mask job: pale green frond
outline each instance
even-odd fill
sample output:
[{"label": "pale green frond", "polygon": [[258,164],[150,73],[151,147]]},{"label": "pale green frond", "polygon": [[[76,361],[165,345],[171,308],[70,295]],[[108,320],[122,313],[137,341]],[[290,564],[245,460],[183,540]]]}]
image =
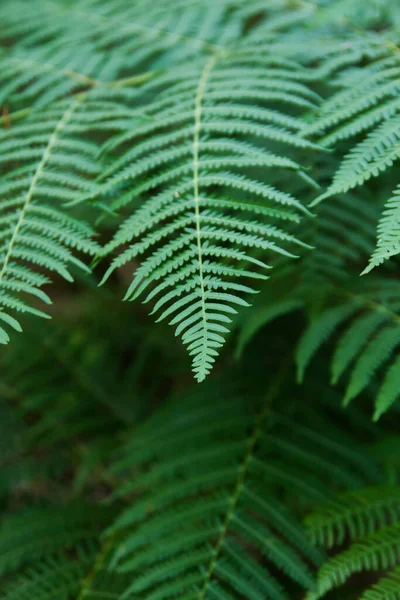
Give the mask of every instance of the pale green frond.
[{"label": "pale green frond", "polygon": [[397,255],[400,251],[400,203],[399,198],[400,192],[400,188],[398,187],[394,190],[392,198],[387,201],[381,218],[378,224],[377,233],[377,245],[376,249],[369,260],[369,264],[364,270],[362,274],[366,274],[392,256]]},{"label": "pale green frond", "polygon": [[[62,102],[48,111],[39,112],[11,130],[4,130],[0,135],[0,148],[4,148],[4,161],[8,180],[0,187],[2,210],[0,221],[0,304],[4,313],[27,311],[39,313],[36,309],[31,309],[24,299],[26,294],[36,296],[48,303],[49,299],[39,288],[49,280],[40,273],[37,277],[26,268],[38,266],[72,281],[70,268],[75,266],[88,272],[88,268],[75,253],[94,255],[99,247],[93,239],[94,232],[91,226],[65,209],[65,202],[76,200],[95,188],[93,177],[99,169],[94,158],[96,146],[88,140],[68,132],[68,128],[79,112],[84,99],[73,98]],[[8,150],[11,141],[17,148],[35,148],[35,152],[18,150],[18,157]],[[26,168],[27,176],[19,174],[21,165]],[[8,337],[2,327],[2,338],[5,343]],[[18,168],[13,166],[18,159]],[[32,131],[29,124],[35,125]]]},{"label": "pale green frond", "polygon": [[[104,191],[117,197],[113,208],[121,208],[140,198],[145,200],[124,222],[106,249],[119,251],[105,277],[135,258],[140,260],[126,295],[127,299],[137,298],[151,284],[158,283],[154,293],[148,293],[145,302],[158,297],[152,313],[162,311],[158,320],[169,318],[191,354],[196,378],[201,382],[209,372],[228,330],[219,324],[234,307],[249,305],[242,297],[254,291],[253,286],[235,283],[236,278],[266,278],[256,268],[250,249],[259,249],[289,257],[294,256],[293,245],[306,246],[294,235],[268,222],[272,219],[279,221],[295,221],[308,212],[294,195],[276,186],[274,176],[275,171],[290,172],[300,180],[307,177],[294,157],[299,148],[312,149],[317,147],[297,133],[296,121],[283,110],[265,108],[265,103],[279,101],[280,94],[318,100],[305,84],[292,79],[293,70],[267,63],[270,77],[265,77],[258,66],[251,67],[238,51],[231,60],[229,53],[219,52],[205,60],[194,61],[179,74],[176,81],[167,73],[143,85],[143,98],[150,92],[151,100],[146,105],[146,113],[153,116],[149,122],[136,125],[105,145],[106,151],[114,153],[129,142],[127,150],[118,156],[104,175]],[[239,72],[245,74],[239,86],[237,81]],[[114,193],[122,185],[125,194]],[[231,246],[238,254],[226,252]]]}]

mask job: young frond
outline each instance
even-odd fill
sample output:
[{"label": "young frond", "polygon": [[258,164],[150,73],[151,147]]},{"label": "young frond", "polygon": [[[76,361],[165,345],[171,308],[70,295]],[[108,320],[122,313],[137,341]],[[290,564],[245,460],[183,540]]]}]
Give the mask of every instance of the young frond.
[{"label": "young frond", "polygon": [[229,53],[218,53],[181,67],[144,85],[142,91],[150,121],[120,134],[105,146],[109,152],[119,150],[119,156],[104,175],[104,190],[115,193],[121,186],[124,192],[116,195],[115,209],[141,199],[141,205],[124,222],[105,252],[119,251],[104,279],[116,269],[128,263],[137,265],[125,299],[132,300],[142,295],[145,302],[152,301],[157,320],[169,319],[193,358],[193,369],[197,380],[202,381],[209,372],[229,330],[229,323],[239,307],[248,306],[247,296],[258,289],[250,280],[265,278],[266,261],[254,257],[254,249],[264,250],[263,255],[294,256],[295,247],[305,245],[283,227],[286,222],[295,222],[307,212],[298,199],[275,185],[274,178],[277,171],[284,177],[307,177],[294,156],[299,149],[313,150],[314,146],[298,134],[299,120],[284,113],[286,105],[312,107],[318,98],[296,77],[302,70],[275,68],[273,57],[265,56],[263,69],[252,63],[254,56],[238,49]]}]

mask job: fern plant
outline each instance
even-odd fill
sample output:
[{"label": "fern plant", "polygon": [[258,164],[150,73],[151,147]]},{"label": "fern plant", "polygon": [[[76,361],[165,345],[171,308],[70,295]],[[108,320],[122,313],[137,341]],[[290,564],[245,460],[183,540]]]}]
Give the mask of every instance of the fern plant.
[{"label": "fern plant", "polygon": [[399,155],[399,16],[396,4],[387,0],[219,0],[173,0],[169,3],[117,0],[18,0],[0,3],[0,600],[313,600],[324,597],[345,600],[395,600],[400,598],[400,439],[397,429],[400,395],[399,183],[395,166]]}]

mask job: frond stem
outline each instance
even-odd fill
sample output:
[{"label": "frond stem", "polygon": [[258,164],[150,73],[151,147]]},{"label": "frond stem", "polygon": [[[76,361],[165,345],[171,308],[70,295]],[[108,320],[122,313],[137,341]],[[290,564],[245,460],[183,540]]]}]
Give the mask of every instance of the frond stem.
[{"label": "frond stem", "polygon": [[207,85],[208,79],[217,59],[217,55],[213,54],[207,61],[201,75],[196,92],[194,114],[193,160],[193,195],[195,215],[196,234],[198,255],[199,273],[201,295],[202,311],[202,317],[206,335],[207,325],[207,319],[205,297],[205,291],[203,267],[200,210],[199,177],[199,155],[200,137],[202,114],[202,106],[205,90]]}]

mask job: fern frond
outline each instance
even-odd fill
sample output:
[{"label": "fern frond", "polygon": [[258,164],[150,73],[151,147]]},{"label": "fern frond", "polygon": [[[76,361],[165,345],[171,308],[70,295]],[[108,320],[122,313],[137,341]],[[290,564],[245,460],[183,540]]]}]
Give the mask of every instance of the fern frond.
[{"label": "fern frond", "polygon": [[22,566],[48,556],[54,556],[65,550],[72,549],[82,543],[96,540],[100,528],[106,524],[113,513],[113,509],[81,504],[68,506],[63,509],[47,507],[42,509],[31,510],[13,516],[9,515],[0,527],[0,546],[1,550],[0,571],[2,575],[18,570]]},{"label": "fern frond", "polygon": [[392,166],[399,156],[400,118],[397,116],[385,121],[373,131],[360,143],[354,147],[351,151],[344,159],[335,176],[332,184],[318,200],[334,195],[342,194],[357,186],[362,185],[372,177],[376,177],[382,172]]},{"label": "fern frond", "polygon": [[389,522],[396,523],[400,517],[400,489],[396,487],[377,487],[353,491],[337,497],[329,504],[322,507],[307,518],[305,522],[313,543],[330,548],[336,545],[340,546],[348,538],[353,539],[367,536]]},{"label": "fern frond", "polygon": [[328,300],[328,304],[315,312],[308,327],[301,338],[297,352],[298,376],[302,380],[304,372],[312,357],[325,341],[340,329],[342,332],[336,347],[331,367],[332,383],[336,383],[348,369],[350,378],[344,398],[345,405],[367,388],[377,371],[382,378],[381,386],[376,398],[374,418],[378,419],[398,398],[399,385],[398,372],[398,349],[400,342],[400,323],[398,315],[399,303],[399,292],[392,280],[376,280],[370,284],[350,290],[336,290],[337,301]]},{"label": "fern frond", "polygon": [[364,270],[362,274],[366,274],[392,256],[397,255],[400,251],[400,199],[399,201],[400,190],[399,185],[394,191],[392,197],[386,202],[382,217],[378,225],[377,234],[377,246],[369,261],[368,265]]},{"label": "fern frond", "polygon": [[[113,163],[107,173],[106,191],[130,186],[127,192],[116,200],[116,209],[143,197],[144,203],[122,225],[106,252],[121,249],[107,273],[105,279],[117,268],[137,258],[142,259],[127,293],[126,299],[134,299],[151,285],[154,289],[144,297],[145,301],[156,300],[153,311],[159,315],[159,320],[169,319],[193,357],[193,369],[198,380],[202,381],[209,372],[227,333],[231,317],[239,307],[249,305],[242,296],[255,291],[253,286],[236,282],[238,278],[261,277],[252,258],[252,247],[293,257],[286,246],[303,245],[296,237],[269,223],[273,221],[298,220],[306,211],[296,198],[268,183],[268,173],[276,169],[302,176],[302,168],[284,149],[313,148],[311,144],[297,134],[298,124],[294,117],[286,118],[283,108],[264,109],[264,103],[301,103],[311,106],[317,97],[302,83],[292,78],[293,69],[274,68],[273,60],[265,59],[265,69],[250,65],[252,55],[238,50],[193,63],[179,72],[171,72],[143,86],[144,99],[151,93],[154,99],[146,105],[146,113],[153,118],[148,124],[130,129],[107,144],[107,151],[123,150],[125,143],[135,144]],[[249,169],[265,174],[262,179],[249,173]],[[258,260],[258,267],[267,267]]]},{"label": "fern frond", "polygon": [[9,338],[5,325],[20,331],[20,325],[12,314],[16,312],[28,312],[41,316],[45,316],[28,297],[33,296],[48,304],[51,300],[40,288],[50,280],[42,271],[55,273],[72,282],[71,267],[77,267],[86,271],[90,270],[76,254],[81,253],[92,255],[98,252],[98,246],[93,240],[93,230],[83,219],[72,216],[64,205],[96,190],[92,177],[98,172],[98,165],[94,159],[97,147],[91,141],[80,138],[79,113],[82,100],[77,97],[60,103],[0,133],[0,144],[3,168],[7,169],[0,186],[0,317],[1,323],[0,330],[1,342],[6,343]]},{"label": "fern frond", "polygon": [[342,584],[353,574],[362,571],[376,571],[393,567],[399,559],[400,526],[398,524],[383,528],[371,535],[353,543],[348,549],[328,560],[322,567],[318,576],[318,592],[308,594],[307,600],[316,600],[322,597],[333,588]]},{"label": "fern frond", "polygon": [[5,600],[54,600],[54,598],[61,600],[69,600],[76,597],[86,570],[93,559],[93,554],[82,550],[79,553],[79,561],[71,561],[66,557],[59,557],[40,562],[36,566],[29,569],[22,575],[19,575],[14,582],[6,587],[5,590],[0,590],[0,599]]},{"label": "fern frond", "polygon": [[43,108],[60,99],[67,98],[71,93],[75,93],[98,86],[105,86],[105,81],[97,78],[98,74],[102,78],[107,58],[104,54],[97,53],[91,45],[86,43],[78,54],[75,48],[68,49],[64,48],[56,49],[51,45],[42,45],[36,48],[17,48],[11,52],[0,52],[0,105],[6,104],[12,112],[28,106],[30,111],[34,108]]},{"label": "fern frond", "polygon": [[[219,593],[234,597],[239,592],[249,598],[287,598],[286,594],[269,571],[268,564],[277,566],[290,578],[309,589],[314,584],[303,555],[312,562],[319,561],[318,553],[307,542],[301,529],[286,509],[274,501],[267,492],[268,482],[258,467],[259,462],[267,467],[270,462],[260,442],[267,424],[265,420],[269,403],[277,392],[272,388],[265,404],[261,408],[241,399],[226,395],[206,396],[201,404],[195,398],[185,397],[172,403],[137,430],[115,466],[116,474],[128,477],[118,492],[127,498],[141,494],[122,513],[109,530],[110,542],[114,549],[110,569],[130,574],[131,584],[122,596],[127,598],[134,594],[164,598],[170,594],[179,597],[207,598]],[[132,467],[137,474],[133,480],[130,475]],[[253,548],[260,560],[256,559],[249,548]],[[268,443],[270,455],[273,441]]]},{"label": "fern frond", "polygon": [[[393,54],[391,44],[377,36],[371,38],[371,49],[377,44],[381,46],[382,51],[380,56],[372,55],[368,57],[368,64],[363,68],[344,70],[337,82],[342,88],[322,105],[319,117],[304,130],[307,134],[316,133],[322,135],[330,132],[322,138],[322,142],[331,146],[350,139],[361,134],[365,135],[364,139],[356,142],[345,156],[334,176],[328,190],[317,198],[315,203],[332,196],[345,193],[390,170],[399,158],[399,106],[398,94],[400,83],[400,74],[395,45]],[[377,247],[363,273],[367,273],[386,259],[398,253],[396,211],[396,195],[386,203],[385,211],[378,226]]]},{"label": "fern frond", "polygon": [[370,589],[366,590],[360,598],[360,600],[397,600],[400,596],[400,568],[396,568],[393,572],[382,578],[373,586]]}]

